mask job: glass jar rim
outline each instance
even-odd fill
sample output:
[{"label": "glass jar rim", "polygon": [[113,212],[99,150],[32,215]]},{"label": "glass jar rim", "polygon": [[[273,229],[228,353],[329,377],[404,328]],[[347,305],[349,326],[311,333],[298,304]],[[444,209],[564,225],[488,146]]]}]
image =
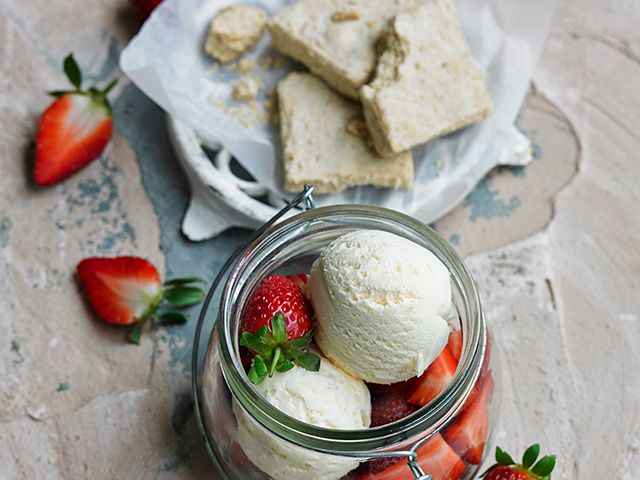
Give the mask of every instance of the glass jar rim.
[{"label": "glass jar rim", "polygon": [[[388,209],[372,206],[350,205],[338,205],[311,209],[291,217],[271,227],[243,249],[231,265],[229,274],[220,299],[216,329],[221,356],[221,370],[232,395],[249,414],[265,428],[287,441],[313,450],[350,456],[365,457],[369,453],[386,449],[431,435],[449,421],[460,409],[469,395],[480,373],[486,349],[486,325],[475,283],[467,267],[450,245],[433,229],[407,215]],[[338,430],[315,426],[296,419],[279,410],[263,398],[250,383],[237,353],[237,342],[233,330],[233,289],[242,289],[237,280],[251,258],[274,239],[296,230],[313,220],[339,216],[343,220],[359,215],[397,223],[419,235],[436,248],[440,258],[444,257],[452,278],[456,282],[463,295],[466,325],[463,324],[463,348],[458,367],[452,379],[442,392],[430,403],[413,414],[393,423],[373,428],[354,430]]]}]

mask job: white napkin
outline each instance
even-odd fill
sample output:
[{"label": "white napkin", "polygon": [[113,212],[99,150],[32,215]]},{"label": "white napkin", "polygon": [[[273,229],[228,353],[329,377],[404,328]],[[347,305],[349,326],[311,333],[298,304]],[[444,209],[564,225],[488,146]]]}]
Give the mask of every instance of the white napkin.
[{"label": "white napkin", "polygon": [[[494,103],[494,113],[485,121],[448,136],[415,148],[413,152],[416,174],[414,188],[409,192],[362,187],[354,188],[339,194],[316,197],[316,204],[357,203],[373,204],[402,211],[428,223],[445,214],[464,198],[492,167],[502,164],[526,164],[531,158],[529,142],[514,126],[551,22],[554,0],[457,0],[462,26],[475,58],[485,73],[490,94]],[[204,54],[203,46],[211,19],[217,10],[235,2],[227,0],[167,0],[160,5],[122,53],[120,66],[138,87],[170,114],[206,138],[219,140],[260,182],[276,192],[283,193],[281,176],[277,168],[280,151],[276,128],[267,122],[258,122],[249,128],[218,109],[222,103],[232,106],[231,87],[238,74],[222,67]],[[285,62],[280,69],[258,69],[251,74],[260,78],[264,86],[263,93],[270,90],[292,67],[292,62]],[[266,33],[256,48],[246,56],[255,61],[273,48]],[[255,0],[246,2],[261,6],[271,13],[290,2],[283,0]],[[219,231],[232,219],[223,221],[214,231]],[[190,223],[198,222],[192,215]],[[220,213],[229,209],[221,206]],[[217,209],[208,202],[208,208]]]}]

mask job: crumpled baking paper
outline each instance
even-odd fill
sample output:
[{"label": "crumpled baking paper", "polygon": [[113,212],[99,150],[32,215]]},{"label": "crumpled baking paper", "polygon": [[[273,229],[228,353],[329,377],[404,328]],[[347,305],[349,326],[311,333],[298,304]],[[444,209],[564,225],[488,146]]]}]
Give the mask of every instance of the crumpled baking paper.
[{"label": "crumpled baking paper", "polygon": [[[461,23],[475,58],[485,73],[488,88],[494,103],[494,114],[483,122],[414,149],[415,184],[411,192],[360,187],[337,194],[316,197],[316,204],[356,203],[373,204],[401,211],[429,223],[444,215],[466,196],[486,173],[496,165],[522,165],[531,160],[530,143],[514,126],[551,22],[555,0],[457,0]],[[237,2],[226,0],[166,0],[156,10],[121,54],[121,67],[134,83],[169,114],[194,129],[201,138],[220,143],[261,183],[282,194],[282,175],[278,166],[280,151],[277,127],[265,120],[265,112],[231,100],[232,85],[243,75],[210,59],[203,48],[211,19],[217,10]],[[266,33],[255,49],[245,56],[256,64],[256,69],[249,75],[258,78],[262,85],[258,104],[265,100],[280,78],[299,66],[281,56],[272,49],[269,37]],[[290,2],[283,0],[255,0],[244,2],[263,7],[272,14]],[[263,68],[265,59],[275,60],[270,68]],[[226,224],[214,229],[212,235],[225,228]]]}]

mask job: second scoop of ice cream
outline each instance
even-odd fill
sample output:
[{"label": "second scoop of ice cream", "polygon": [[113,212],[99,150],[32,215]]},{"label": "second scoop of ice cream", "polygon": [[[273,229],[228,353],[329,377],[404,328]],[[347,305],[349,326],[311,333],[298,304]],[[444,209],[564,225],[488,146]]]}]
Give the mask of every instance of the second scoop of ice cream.
[{"label": "second scoop of ice cream", "polygon": [[359,230],[339,237],[327,247],[313,265],[309,282],[310,295],[317,317],[316,341],[325,355],[350,374],[371,383],[388,384],[406,380],[423,373],[446,346],[449,330],[446,319],[451,307],[451,287],[448,269],[434,254],[422,246],[389,232],[366,230]]}]

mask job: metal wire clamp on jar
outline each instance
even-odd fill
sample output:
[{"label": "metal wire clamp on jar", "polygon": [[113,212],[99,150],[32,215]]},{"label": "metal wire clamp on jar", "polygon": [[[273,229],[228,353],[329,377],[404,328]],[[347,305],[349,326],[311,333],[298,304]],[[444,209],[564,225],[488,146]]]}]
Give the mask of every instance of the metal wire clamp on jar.
[{"label": "metal wire clamp on jar", "polygon": [[[234,439],[237,427],[231,404],[233,398],[264,429],[288,444],[332,456],[368,460],[383,457],[407,457],[407,479],[436,480],[429,471],[424,471],[419,453],[421,446],[447,429],[468,407],[472,394],[483,376],[490,375],[492,386],[497,371],[494,367],[495,355],[488,355],[488,330],[475,285],[469,271],[448,243],[430,228],[403,214],[376,207],[348,205],[314,208],[312,196],[313,187],[308,186],[267,223],[254,233],[247,242],[236,250],[222,267],[205,300],[196,328],[192,361],[192,389],[196,419],[208,453],[221,478],[228,480],[267,479],[266,475],[251,465]],[[297,273],[303,264],[306,268],[329,242],[348,231],[364,228],[386,230],[405,237],[431,250],[448,267],[452,280],[453,302],[457,309],[463,336],[461,356],[455,375],[442,392],[430,403],[408,417],[387,425],[363,430],[332,430],[303,423],[279,411],[257,394],[248,381],[238,353],[239,320],[242,308],[261,278],[276,271],[280,273]],[[465,471],[460,478],[470,478],[479,469],[479,464],[465,464]],[[305,211],[278,223],[286,214],[299,205],[304,205]],[[493,420],[495,412],[489,411],[489,419]],[[488,402],[493,411],[497,402]]]}]

